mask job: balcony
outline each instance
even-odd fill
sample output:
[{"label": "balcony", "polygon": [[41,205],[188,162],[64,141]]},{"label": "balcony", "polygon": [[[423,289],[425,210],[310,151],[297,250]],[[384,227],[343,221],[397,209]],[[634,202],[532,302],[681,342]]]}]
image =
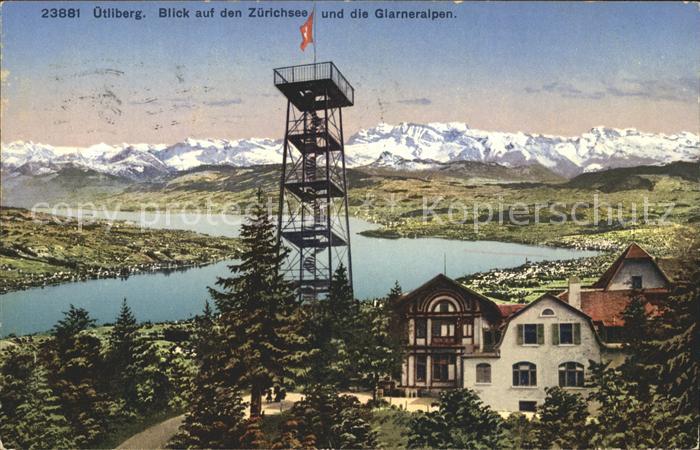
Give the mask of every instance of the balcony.
[{"label": "balcony", "polygon": [[286,67],[274,69],[274,84],[300,111],[320,110],[326,108],[335,108],[351,106],[354,104],[354,89],[332,62],[318,63]]},{"label": "balcony", "polygon": [[458,344],[458,339],[454,336],[432,336],[430,345],[439,346],[450,346]]}]

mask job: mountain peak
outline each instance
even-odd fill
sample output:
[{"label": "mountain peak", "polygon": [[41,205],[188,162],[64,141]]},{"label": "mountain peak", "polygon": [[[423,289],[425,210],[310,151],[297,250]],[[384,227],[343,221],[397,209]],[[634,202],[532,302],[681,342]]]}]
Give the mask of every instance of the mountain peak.
[{"label": "mountain peak", "polygon": [[[697,159],[699,143],[698,136],[687,131],[671,135],[644,133],[633,128],[621,129],[598,126],[576,137],[567,137],[519,132],[496,132],[473,129],[463,122],[430,123],[401,122],[395,125],[384,123],[357,132],[348,139],[345,150],[348,167],[377,166],[407,170],[428,168],[433,165],[458,161],[475,161],[513,167],[517,166],[540,165],[567,177],[587,172],[611,168],[670,163],[674,161]],[[280,164],[282,160],[282,142],[271,138],[225,139],[200,139],[189,137],[173,145],[157,144],[126,144],[112,145],[101,143],[86,147],[55,147],[30,141],[15,141],[2,146],[1,168],[12,171],[28,163],[23,170],[38,174],[52,173],[68,164],[102,173],[130,177],[137,180],[151,179],[204,165],[229,165],[243,167],[266,164]]]}]

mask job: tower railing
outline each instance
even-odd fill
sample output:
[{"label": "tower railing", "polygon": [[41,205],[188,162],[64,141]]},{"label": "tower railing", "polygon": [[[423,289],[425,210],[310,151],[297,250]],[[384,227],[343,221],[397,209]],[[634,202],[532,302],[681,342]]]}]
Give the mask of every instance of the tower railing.
[{"label": "tower railing", "polygon": [[343,94],[349,99],[351,103],[354,103],[354,89],[351,85],[337,68],[333,62],[324,62],[319,63],[285,67],[274,69],[274,83],[276,86],[288,84],[329,79],[333,81]]}]

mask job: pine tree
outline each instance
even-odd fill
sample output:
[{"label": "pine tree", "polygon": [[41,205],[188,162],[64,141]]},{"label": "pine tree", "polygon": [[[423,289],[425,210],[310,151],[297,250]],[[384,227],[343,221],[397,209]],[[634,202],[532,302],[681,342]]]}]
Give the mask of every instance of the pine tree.
[{"label": "pine tree", "polygon": [[58,399],[48,385],[46,370],[37,359],[36,355],[39,350],[31,338],[17,340],[0,353],[0,434],[9,448],[69,448],[75,446],[70,425],[64,416]]},{"label": "pine tree", "polygon": [[71,303],[68,311],[64,312],[64,317],[53,327],[52,334],[60,350],[70,345],[72,338],[82,331],[94,326],[95,320],[90,317],[88,311],[82,308],[77,308]]},{"label": "pine tree", "polygon": [[188,399],[188,406],[184,421],[179,431],[168,445],[173,448],[237,448],[245,431],[244,411],[246,404],[242,401],[236,382],[241,376],[241,365],[232,360],[222,344],[224,340],[221,329],[215,321],[209,304],[206,303],[204,313],[196,318],[193,339],[197,371],[192,381]]},{"label": "pine tree", "polygon": [[689,448],[696,445],[697,433],[697,416],[678,414],[678,399],[655,394],[651,400],[639,399],[636,395],[639,389],[635,381],[627,380],[620,369],[609,367],[609,363],[601,364],[592,363],[590,371],[593,390],[588,397],[589,401],[595,401],[599,406],[599,410],[590,425],[591,446],[598,448]]},{"label": "pine tree", "polygon": [[575,393],[570,393],[558,387],[545,387],[546,396],[545,402],[538,407],[538,415],[534,422],[536,448],[548,448],[552,447],[563,448],[589,448],[586,430],[586,421],[588,416],[587,403],[581,396]]},{"label": "pine tree", "polygon": [[440,392],[439,410],[426,413],[420,412],[411,419],[409,425],[408,448],[499,448],[504,446],[507,442],[506,430],[503,421],[499,415],[481,402],[478,396],[474,391],[467,389],[456,389]]},{"label": "pine tree", "polygon": [[109,389],[112,394],[123,399],[128,407],[132,407],[136,405],[135,385],[136,381],[130,368],[132,364],[134,355],[138,328],[136,319],[124,298],[117,318],[113,327],[108,336],[108,345],[106,358],[108,370],[107,377],[109,381]]},{"label": "pine tree", "polygon": [[299,306],[290,282],[283,278],[279,269],[287,253],[280,248],[271,219],[263,203],[263,193],[259,190],[257,203],[241,229],[240,237],[243,249],[240,255],[240,263],[230,266],[233,276],[226,278],[219,278],[216,284],[222,289],[209,288],[220,315],[218,321],[222,328],[224,351],[229,352],[227,367],[241,364],[245,368],[240,380],[230,379],[251,390],[250,412],[253,417],[260,415],[262,404],[262,392],[276,383],[283,384],[291,378],[299,377],[303,372],[303,363],[299,358],[303,355],[299,351],[306,342],[300,333],[302,325]]},{"label": "pine tree", "polygon": [[363,329],[359,334],[362,344],[357,362],[357,366],[364,380],[368,382],[373,394],[373,400],[377,399],[377,390],[383,377],[396,378],[400,376],[404,352],[404,334],[395,307],[395,303],[401,295],[401,289],[397,282],[386,298],[378,299],[371,303],[365,303],[361,310],[361,322]]},{"label": "pine tree", "polygon": [[310,386],[304,399],[294,404],[290,411],[291,419],[284,425],[280,439],[274,444],[272,448],[349,448],[360,449],[377,447],[377,437],[370,425],[371,413],[369,409],[362,408],[356,397],[347,395],[339,395],[336,389],[330,386]]},{"label": "pine tree", "polygon": [[700,284],[696,281],[687,288],[669,299],[668,306],[662,317],[663,337],[649,343],[649,356],[647,362],[653,375],[658,381],[658,389],[659,393],[678,399],[678,413],[697,415],[700,411],[700,328],[697,321],[700,316]]},{"label": "pine tree", "polygon": [[360,319],[360,306],[358,301],[354,298],[345,267],[341,264],[335,272],[332,279],[328,296],[317,300],[311,305],[313,320],[309,321],[311,340],[311,345],[315,351],[311,364],[309,376],[312,383],[335,386],[340,389],[344,389],[348,387],[352,378],[357,375],[356,362],[363,349],[359,341]]}]

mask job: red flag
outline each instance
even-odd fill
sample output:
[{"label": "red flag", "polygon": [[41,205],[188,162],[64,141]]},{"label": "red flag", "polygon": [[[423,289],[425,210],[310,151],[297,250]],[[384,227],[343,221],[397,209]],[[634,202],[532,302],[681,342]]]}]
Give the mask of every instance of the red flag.
[{"label": "red flag", "polygon": [[313,11],[306,22],[300,27],[300,31],[302,36],[302,42],[300,46],[301,50],[304,51],[307,45],[314,42],[313,39]]}]

